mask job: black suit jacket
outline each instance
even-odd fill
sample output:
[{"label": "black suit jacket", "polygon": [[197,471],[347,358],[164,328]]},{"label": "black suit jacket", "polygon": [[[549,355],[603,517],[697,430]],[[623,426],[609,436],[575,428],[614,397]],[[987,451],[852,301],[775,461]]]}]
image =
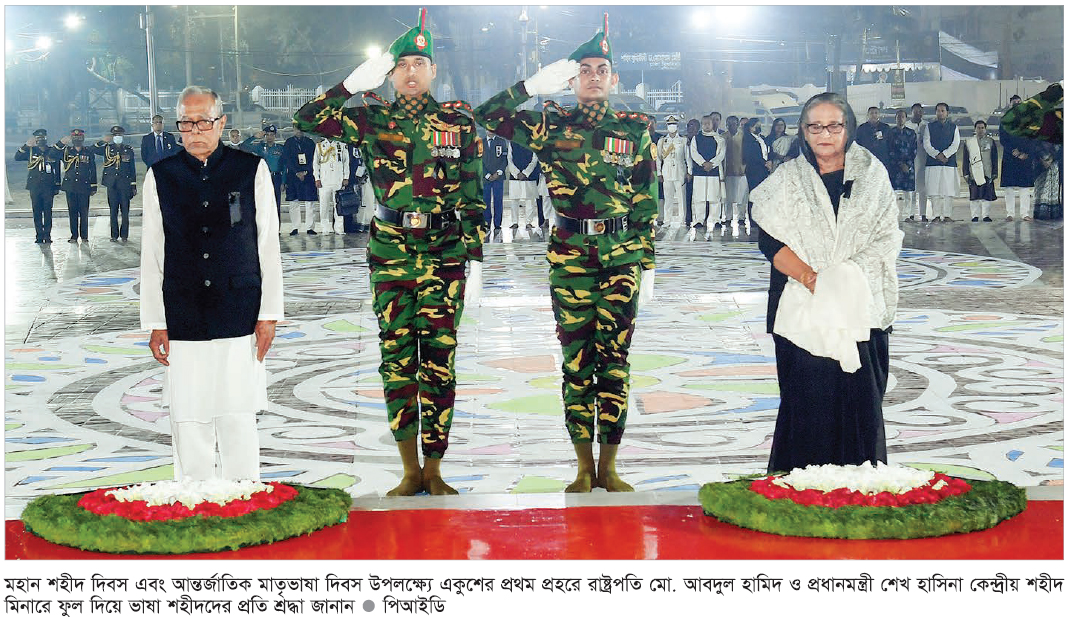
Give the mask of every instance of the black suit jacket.
[{"label": "black suit jacket", "polygon": [[170,133],[165,131],[162,133],[163,145],[163,152],[158,152],[156,146],[156,138],[155,133],[150,132],[142,138],[141,149],[141,157],[147,167],[158,161],[173,155],[179,152],[182,148],[177,143],[175,137]]}]

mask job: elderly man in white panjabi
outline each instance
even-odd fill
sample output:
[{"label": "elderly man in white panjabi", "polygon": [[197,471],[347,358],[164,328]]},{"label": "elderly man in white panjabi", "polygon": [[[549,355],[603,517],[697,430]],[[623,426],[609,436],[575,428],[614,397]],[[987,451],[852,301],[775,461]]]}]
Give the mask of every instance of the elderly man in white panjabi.
[{"label": "elderly man in white panjabi", "polygon": [[[170,408],[175,479],[204,480],[216,477],[231,480],[259,478],[259,452],[255,413],[267,406],[265,357],[274,339],[276,321],[283,318],[282,272],[279,246],[277,208],[272,180],[266,162],[253,154],[219,146],[226,121],[218,95],[206,88],[190,86],[179,97],[177,116],[185,150],[154,165],[147,173],[144,184],[140,319],[143,329],[151,330],[149,345],[154,358],[165,366],[163,405]],[[221,466],[215,466],[217,448]]]}]

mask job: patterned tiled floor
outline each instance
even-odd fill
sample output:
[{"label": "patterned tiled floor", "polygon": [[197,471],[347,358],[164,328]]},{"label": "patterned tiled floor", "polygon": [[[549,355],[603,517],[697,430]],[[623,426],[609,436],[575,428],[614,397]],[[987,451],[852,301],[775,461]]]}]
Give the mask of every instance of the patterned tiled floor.
[{"label": "patterned tiled floor", "polygon": [[[1063,238],[1060,224],[1019,223],[906,225],[906,248],[899,262],[902,302],[891,343],[891,377],[885,408],[890,461],[946,470],[969,477],[1005,479],[1025,486],[1063,483]],[[166,411],[157,408],[162,368],[151,359],[137,321],[139,228],[129,244],[33,245],[24,223],[9,218],[6,241],[5,416],[6,516],[15,517],[27,500],[42,493],[167,478],[172,474]],[[658,245],[657,299],[639,317],[632,351],[633,381],[628,429],[620,453],[621,473],[640,491],[694,492],[703,481],[762,470],[766,463],[778,400],[771,340],[763,331],[768,265],[743,230],[689,243],[684,233],[668,233]],[[358,236],[283,237],[287,319],[269,358],[271,406],[259,419],[263,477],[346,489],[356,497],[381,495],[396,483],[400,465],[387,426],[378,373],[377,326],[369,305],[365,254]],[[559,352],[547,297],[544,243],[524,232],[507,232],[486,250],[486,281],[482,306],[468,308],[460,334],[457,409],[444,469],[447,481],[470,495],[558,492],[573,476],[559,397]]]}]

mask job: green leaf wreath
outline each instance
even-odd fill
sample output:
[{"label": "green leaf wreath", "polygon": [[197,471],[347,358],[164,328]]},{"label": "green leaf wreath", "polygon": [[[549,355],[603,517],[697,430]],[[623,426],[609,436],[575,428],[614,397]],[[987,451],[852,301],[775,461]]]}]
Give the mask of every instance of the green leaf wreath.
[{"label": "green leaf wreath", "polygon": [[1022,512],[1026,507],[1026,496],[1024,490],[1008,482],[968,480],[973,489],[964,494],[947,498],[933,504],[914,505],[897,507],[855,506],[830,507],[801,505],[788,499],[769,499],[749,489],[752,478],[722,483],[706,483],[699,491],[699,499],[705,514],[738,526],[779,535],[826,538],[869,539],[904,539],[939,536],[987,529]]},{"label": "green leaf wreath", "polygon": [[26,529],[50,542],[82,549],[110,553],[180,554],[234,550],[246,546],[274,542],[309,533],[324,527],[345,522],[352,502],[351,497],[342,490],[315,488],[291,485],[298,491],[297,497],[271,509],[259,510],[237,517],[230,518],[197,516],[173,521],[134,521],[115,515],[99,516],[79,506],[78,501],[85,493],[41,496],[28,504],[21,517]]}]

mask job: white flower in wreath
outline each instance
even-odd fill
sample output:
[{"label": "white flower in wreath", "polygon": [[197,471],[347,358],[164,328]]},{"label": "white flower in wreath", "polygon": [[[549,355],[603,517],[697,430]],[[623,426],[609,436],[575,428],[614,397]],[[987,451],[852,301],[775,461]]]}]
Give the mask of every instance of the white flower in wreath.
[{"label": "white flower in wreath", "polygon": [[934,477],[934,472],[897,465],[880,464],[873,467],[869,462],[859,465],[813,465],[800,469],[796,469],[785,475],[773,479],[774,484],[799,491],[811,489],[826,492],[843,488],[869,495],[884,492],[902,494],[919,487],[929,484]]},{"label": "white flower in wreath", "polygon": [[247,480],[234,481],[217,479],[199,481],[186,480],[180,481],[165,481],[153,483],[145,483],[107,491],[120,502],[145,501],[148,506],[158,506],[179,503],[193,510],[199,503],[210,502],[221,506],[236,499],[249,500],[253,494],[264,491],[272,492],[274,487],[257,481]]}]

